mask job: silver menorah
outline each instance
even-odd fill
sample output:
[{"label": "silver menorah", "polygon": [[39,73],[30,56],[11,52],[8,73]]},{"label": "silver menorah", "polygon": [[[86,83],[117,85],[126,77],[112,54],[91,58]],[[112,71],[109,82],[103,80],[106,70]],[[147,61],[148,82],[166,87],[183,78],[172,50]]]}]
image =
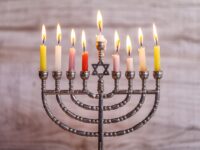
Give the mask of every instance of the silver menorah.
[{"label": "silver menorah", "polygon": [[[60,83],[62,72],[54,71],[53,70],[52,75],[55,80],[55,90],[50,90],[46,89],[46,81],[48,77],[48,71],[39,71],[39,76],[42,82],[41,85],[41,92],[43,105],[46,112],[50,119],[63,129],[77,135],[91,137],[98,137],[98,150],[103,150],[103,138],[106,137],[119,136],[127,134],[132,132],[140,128],[148,122],[152,117],[157,109],[160,97],[160,80],[162,77],[162,71],[154,71],[153,74],[155,81],[155,89],[146,89],[146,81],[149,75],[148,71],[138,72],[142,82],[142,88],[137,90],[133,89],[133,80],[135,75],[135,71],[126,71],[125,75],[128,82],[128,89],[119,89],[119,81],[121,77],[121,72],[116,72],[112,71],[112,77],[114,81],[114,89],[110,93],[104,94],[104,82],[103,77],[110,74],[108,70],[109,64],[105,64],[103,61],[105,46],[105,42],[97,42],[96,47],[98,51],[98,60],[97,64],[92,64],[93,70],[92,75],[96,75],[98,77],[97,88],[97,94],[94,93],[88,90],[87,86],[87,82],[91,73],[88,71],[83,72],[83,71],[80,72],[80,76],[83,82],[82,89],[74,89],[73,84],[75,77],[76,72],[68,71],[66,73],[67,78],[69,81],[69,89],[65,90],[60,90]],[[147,94],[155,95],[155,99],[153,107],[147,116],[141,121],[135,125],[127,129],[113,132],[103,132],[103,124],[108,124],[120,122],[125,120],[133,116],[139,111],[143,104],[145,100]],[[84,131],[75,129],[67,125],[58,119],[52,113],[49,107],[46,99],[47,95],[55,95],[57,101],[61,108],[68,116],[81,122],[93,124],[98,124],[98,132]],[[135,95],[133,94],[141,95],[139,102],[131,111],[124,115],[119,117],[108,119],[104,119],[103,114],[104,111],[115,110],[122,107],[130,101],[131,95]],[[72,101],[79,106],[84,109],[94,111],[98,111],[98,119],[93,119],[84,117],[77,115],[69,110],[62,101],[61,98],[62,95],[69,95]],[[103,106],[103,100],[106,99],[111,98],[115,95],[126,95],[124,100],[116,104],[108,106]],[[76,95],[86,95],[94,99],[98,99],[98,106],[94,106],[88,105],[83,103],[77,99]],[[105,69],[101,72],[98,72],[98,67],[102,67]]]}]

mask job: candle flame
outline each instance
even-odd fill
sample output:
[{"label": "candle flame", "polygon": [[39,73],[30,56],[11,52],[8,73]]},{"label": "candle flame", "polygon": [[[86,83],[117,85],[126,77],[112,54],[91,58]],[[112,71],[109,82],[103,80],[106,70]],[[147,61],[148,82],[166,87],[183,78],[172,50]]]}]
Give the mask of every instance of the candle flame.
[{"label": "candle flame", "polygon": [[71,42],[72,46],[74,46],[76,41],[76,39],[75,30],[73,28],[71,31]]},{"label": "candle flame", "polygon": [[82,47],[84,51],[86,47],[86,37],[85,32],[86,31],[82,30],[82,37],[81,42],[82,40]]},{"label": "candle flame", "polygon": [[59,24],[57,24],[57,37],[56,35],[58,43],[62,42],[61,41],[62,36],[61,35],[61,28]]},{"label": "candle flame", "polygon": [[114,42],[115,46],[115,50],[118,51],[120,47],[120,42],[119,35],[117,31],[115,31]]},{"label": "candle flame", "polygon": [[153,24],[153,37],[156,44],[158,43],[158,39],[157,30],[155,24]]},{"label": "candle flame", "polygon": [[97,15],[97,26],[100,31],[101,32],[103,28],[103,23],[102,16],[100,10],[98,10]]},{"label": "candle flame", "polygon": [[143,43],[143,33],[141,28],[139,28],[138,31],[138,37],[139,43],[142,47]]},{"label": "candle flame", "polygon": [[131,36],[127,35],[126,40],[126,47],[128,55],[130,56],[132,50],[132,46],[131,42],[130,37]]},{"label": "candle flame", "polygon": [[44,23],[42,26],[42,40],[43,44],[46,39],[46,29]]}]

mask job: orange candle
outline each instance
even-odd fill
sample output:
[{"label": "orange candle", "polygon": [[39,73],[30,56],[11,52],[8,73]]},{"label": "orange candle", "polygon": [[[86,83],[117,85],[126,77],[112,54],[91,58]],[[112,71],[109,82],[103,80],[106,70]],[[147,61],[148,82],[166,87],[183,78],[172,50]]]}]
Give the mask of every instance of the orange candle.
[{"label": "orange candle", "polygon": [[88,52],[86,51],[82,53],[82,71],[88,71]]},{"label": "orange candle", "polygon": [[88,71],[88,52],[84,49],[86,49],[86,38],[84,30],[82,32],[82,46],[83,50],[82,55],[82,70],[83,72]]}]

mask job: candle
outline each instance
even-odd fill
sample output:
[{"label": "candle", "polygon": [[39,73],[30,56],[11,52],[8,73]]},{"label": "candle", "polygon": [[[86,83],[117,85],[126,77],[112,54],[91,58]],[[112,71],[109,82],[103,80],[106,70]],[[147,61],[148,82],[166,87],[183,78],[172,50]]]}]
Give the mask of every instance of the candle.
[{"label": "candle", "polygon": [[57,39],[57,43],[58,43],[55,47],[55,71],[61,71],[61,56],[62,48],[60,44],[62,36],[61,35],[61,29],[59,23],[57,26],[57,37],[56,35]]},{"label": "candle", "polygon": [[86,50],[86,38],[84,30],[82,32],[82,40],[81,38],[82,42],[82,46],[83,50],[82,55],[82,70],[83,72],[88,71],[88,52]]},{"label": "candle", "polygon": [[138,48],[139,56],[139,71],[143,71],[143,72],[147,70],[146,63],[145,48],[144,46],[143,48],[143,34],[141,28],[139,28],[138,33],[139,45],[141,46]]},{"label": "candle", "polygon": [[102,16],[100,11],[98,11],[97,14],[97,26],[99,30],[99,33],[96,37],[96,41],[99,42],[107,42],[105,38],[102,34],[103,26],[103,21]]},{"label": "candle", "polygon": [[120,58],[119,54],[120,42],[119,36],[117,31],[115,31],[114,41],[115,47],[115,54],[112,55],[113,61],[113,71],[118,72],[120,71]]},{"label": "candle", "polygon": [[75,71],[75,55],[76,51],[74,47],[75,46],[75,42],[76,38],[74,29],[72,29],[71,32],[71,42],[72,46],[69,50],[69,71]]},{"label": "candle", "polygon": [[47,71],[46,58],[46,47],[45,43],[46,37],[46,30],[44,24],[42,27],[42,44],[40,46],[40,71]]},{"label": "candle", "polygon": [[133,71],[133,59],[130,55],[132,50],[132,46],[131,42],[130,37],[131,36],[127,35],[126,42],[126,47],[128,55],[127,59],[126,60],[127,71]]},{"label": "candle", "polygon": [[154,70],[156,71],[160,71],[160,67],[161,69],[160,64],[160,46],[158,44],[158,37],[156,27],[154,23],[153,26],[153,35],[155,43],[154,48]]}]

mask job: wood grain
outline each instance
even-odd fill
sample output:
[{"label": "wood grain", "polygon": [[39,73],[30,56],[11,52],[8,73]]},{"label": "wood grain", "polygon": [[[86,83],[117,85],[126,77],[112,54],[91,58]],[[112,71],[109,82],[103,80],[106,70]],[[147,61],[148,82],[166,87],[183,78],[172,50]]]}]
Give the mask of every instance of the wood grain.
[{"label": "wood grain", "polygon": [[[200,11],[200,1],[196,0],[175,0],[161,1],[151,0],[147,1],[143,0],[128,0],[124,1],[118,0],[101,1],[95,0],[79,0],[75,1],[65,0],[56,1],[40,0],[30,1],[32,0],[0,0],[0,96],[1,112],[0,121],[0,150],[62,150],[66,149],[75,150],[86,150],[97,149],[97,140],[94,138],[88,138],[76,136],[64,131],[51,122],[43,110],[40,95],[40,81],[38,77],[40,33],[43,22],[47,27],[48,65],[49,71],[53,70],[54,61],[55,29],[58,22],[61,24],[63,35],[63,71],[66,70],[68,60],[67,56],[69,45],[69,37],[71,28],[75,28],[77,35],[77,71],[81,69],[80,62],[81,46],[80,44],[81,30],[85,29],[86,31],[88,50],[90,54],[90,63],[95,62],[97,57],[95,46],[95,35],[97,34],[96,23],[96,13],[99,8],[102,12],[104,23],[104,33],[108,41],[108,47],[105,60],[112,64],[111,56],[113,52],[113,37],[115,28],[119,31],[122,44],[120,53],[122,61],[121,67],[124,72],[126,55],[125,50],[125,36],[130,33],[133,43],[133,52],[136,71],[138,71],[137,44],[137,28],[142,26],[144,34],[144,42],[147,52],[147,61],[150,72],[153,70],[153,53],[152,24],[154,21],[157,25],[162,56],[162,67],[164,71],[164,79],[162,80],[161,95],[161,100],[158,111],[155,116],[146,126],[132,134],[115,138],[105,138],[105,150],[118,150],[122,149],[131,150],[199,150],[200,146],[200,97],[199,93],[200,89],[200,37],[200,19],[199,15]],[[80,129],[91,130],[97,130],[96,125],[88,125],[72,120],[63,113],[53,97],[49,97],[49,103],[56,116],[70,125]],[[152,105],[153,97],[149,96],[140,112],[135,117],[121,123],[110,126],[105,125],[105,130],[116,130],[129,127],[137,122],[147,114]],[[139,101],[137,96],[123,108],[105,114],[107,118],[121,115],[129,111]],[[84,116],[97,117],[96,113],[83,110],[74,105],[66,96],[64,99],[67,106],[75,112]],[[112,79],[106,78],[106,91],[111,91],[113,84]],[[79,97],[83,102],[95,105],[97,102],[86,97]],[[89,89],[96,89],[96,80],[93,76],[89,83]],[[112,104],[120,101],[123,95],[110,101],[105,101],[105,104]],[[148,81],[148,87],[152,89],[154,81],[152,75]],[[48,78],[48,88],[54,88],[52,77]],[[120,82],[122,88],[126,88],[127,84],[123,74],[123,78]],[[135,87],[140,87],[140,82],[138,74],[134,82]],[[62,83],[62,88],[67,88],[67,80],[63,76]],[[81,80],[77,77],[76,84],[76,89]]]}]

